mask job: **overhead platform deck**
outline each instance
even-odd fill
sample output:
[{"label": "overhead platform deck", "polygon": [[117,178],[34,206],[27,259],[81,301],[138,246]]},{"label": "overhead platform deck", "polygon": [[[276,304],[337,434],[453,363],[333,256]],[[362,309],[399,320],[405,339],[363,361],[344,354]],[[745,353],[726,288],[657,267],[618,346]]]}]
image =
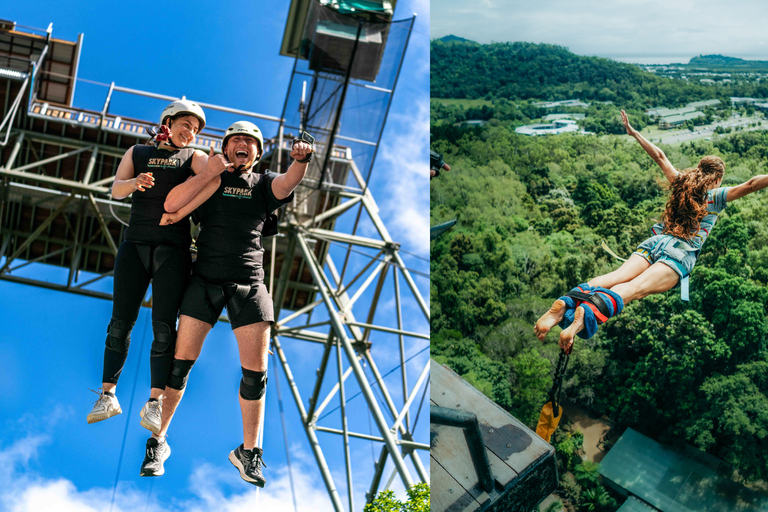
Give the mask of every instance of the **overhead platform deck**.
[{"label": "overhead platform deck", "polygon": [[[130,215],[130,198],[121,201],[110,199],[110,188],[121,159],[127,149],[148,139],[147,129],[155,126],[155,122],[109,112],[109,97],[116,91],[142,93],[112,85],[105,95],[104,110],[97,112],[72,105],[76,74],[80,42],[58,41],[44,34],[21,32],[13,23],[0,21],[0,94],[3,119],[9,118],[0,132],[0,166],[0,257],[6,257],[0,268],[0,278],[106,298],[110,295],[87,285],[110,275],[114,266],[115,253]],[[305,182],[297,189],[295,201],[281,211],[281,223],[286,226],[285,215],[291,215],[294,224],[333,232],[337,215],[341,204],[362,193],[362,183],[353,179],[353,186],[347,185],[354,162],[349,148],[334,145],[330,160],[330,171],[326,173],[321,187],[318,158],[310,165]],[[315,300],[317,289],[299,251],[292,251],[287,288],[282,292],[284,309],[300,309]],[[280,141],[279,136],[265,141],[265,155],[257,169],[286,170],[290,162],[291,134]],[[265,238],[265,266],[267,278],[280,276],[289,244],[286,236],[277,235],[275,245]],[[36,281],[17,272],[31,261],[67,268],[67,277],[59,281]],[[220,152],[223,129],[206,127],[191,146],[206,151],[212,147]],[[313,249],[319,261],[324,261],[330,241],[313,239]],[[271,261],[273,249],[276,254],[274,268]],[[326,148],[319,146],[316,151],[323,154]]]}]

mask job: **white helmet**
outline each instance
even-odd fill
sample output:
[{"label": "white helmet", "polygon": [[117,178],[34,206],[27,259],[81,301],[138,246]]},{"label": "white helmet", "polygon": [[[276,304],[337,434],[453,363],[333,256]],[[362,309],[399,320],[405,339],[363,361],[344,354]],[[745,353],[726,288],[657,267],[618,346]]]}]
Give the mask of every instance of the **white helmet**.
[{"label": "white helmet", "polygon": [[222,141],[222,148],[226,147],[227,139],[230,137],[236,135],[242,135],[249,136],[256,139],[258,143],[259,149],[263,154],[263,138],[262,133],[256,125],[247,121],[238,121],[229,126]]},{"label": "white helmet", "polygon": [[165,124],[167,118],[176,116],[180,114],[191,115],[199,119],[200,124],[198,133],[202,131],[206,123],[206,118],[203,109],[196,103],[186,100],[178,100],[165,107],[161,115],[160,122],[161,125]]}]

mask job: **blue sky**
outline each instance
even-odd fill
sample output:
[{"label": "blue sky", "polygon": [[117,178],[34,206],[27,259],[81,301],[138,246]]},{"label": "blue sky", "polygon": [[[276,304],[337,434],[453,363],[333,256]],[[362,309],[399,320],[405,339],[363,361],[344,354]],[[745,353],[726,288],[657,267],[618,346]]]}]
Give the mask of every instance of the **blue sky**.
[{"label": "blue sky", "polygon": [[[239,362],[234,338],[227,324],[219,324],[208,338],[170,432],[171,455],[163,478],[145,479],[137,477],[148,432],[138,425],[138,412],[147,395],[149,382],[148,352],[151,341],[150,311],[143,308],[134,330],[130,354],[118,389],[123,415],[91,426],[84,419],[96,397],[87,389],[100,387],[103,343],[112,305],[106,301],[0,281],[0,482],[0,510],[109,510],[123,437],[127,434],[113,510],[170,510],[189,511],[254,509],[258,502],[265,510],[293,510],[272,360],[270,368],[264,447],[269,483],[257,498],[255,488],[243,482],[225,457],[243,436],[237,397]],[[43,29],[53,22],[53,37],[74,41],[79,33],[85,33],[78,77],[168,95],[186,95],[189,99],[280,116],[293,61],[278,55],[289,2],[186,2],[184,11],[169,12],[171,4],[44,1],[11,3],[0,10],[0,18]],[[420,256],[402,255],[424,297],[428,301],[428,279],[417,273],[428,273],[428,187],[426,153],[428,130],[429,1],[422,0],[399,1],[394,19],[418,15],[370,184],[388,230],[404,251]],[[282,372],[280,378],[299,510],[327,510],[331,508]],[[320,348],[281,338],[299,386],[313,382]],[[361,466],[354,482],[355,507],[361,509],[380,445],[353,440],[351,453]],[[110,111],[138,118],[155,119],[166,102],[116,97]],[[347,503],[341,443],[323,445],[342,501]],[[100,109],[106,92],[102,85],[77,84],[75,107]],[[382,337],[373,354],[383,374],[398,364],[395,337]],[[413,385],[427,360],[426,343],[408,342],[409,384]],[[404,301],[405,329],[426,333],[428,328],[413,300]],[[381,324],[394,315],[394,302],[386,295],[379,307]],[[353,428],[367,433],[369,421],[364,413],[351,418]],[[44,279],[58,270],[36,267],[36,277]],[[347,398],[356,393],[356,386],[348,381]],[[269,136],[274,132],[267,122],[262,128]],[[362,234],[370,234],[370,224],[362,224]],[[422,460],[427,466],[430,458],[422,451]],[[419,419],[425,433],[426,416]],[[323,443],[332,438],[319,434]]]}]

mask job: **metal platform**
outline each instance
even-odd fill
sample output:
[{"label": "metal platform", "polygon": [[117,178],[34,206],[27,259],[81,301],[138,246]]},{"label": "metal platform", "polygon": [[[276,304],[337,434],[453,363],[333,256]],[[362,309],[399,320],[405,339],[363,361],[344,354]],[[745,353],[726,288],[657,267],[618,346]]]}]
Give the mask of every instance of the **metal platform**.
[{"label": "metal platform", "polygon": [[431,510],[435,512],[483,511],[528,512],[535,509],[558,485],[557,469],[554,448],[449,368],[432,361],[431,379],[432,391],[430,399],[433,406],[475,416],[479,424],[482,443],[491,471],[492,486],[482,485],[483,467],[477,463],[477,449],[470,443],[462,430],[445,422],[439,423],[433,420],[431,426],[432,491]]}]

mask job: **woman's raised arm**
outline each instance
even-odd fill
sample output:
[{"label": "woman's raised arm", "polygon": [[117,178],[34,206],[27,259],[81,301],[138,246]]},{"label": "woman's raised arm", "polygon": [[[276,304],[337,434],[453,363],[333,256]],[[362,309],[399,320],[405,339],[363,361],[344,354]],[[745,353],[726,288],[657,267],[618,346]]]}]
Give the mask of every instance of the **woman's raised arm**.
[{"label": "woman's raised arm", "polygon": [[643,148],[662,170],[669,181],[672,182],[679,173],[668,159],[663,151],[652,143],[643,137],[641,133],[632,127],[629,122],[628,117],[624,110],[621,110],[621,118],[628,134],[637,140]]}]

